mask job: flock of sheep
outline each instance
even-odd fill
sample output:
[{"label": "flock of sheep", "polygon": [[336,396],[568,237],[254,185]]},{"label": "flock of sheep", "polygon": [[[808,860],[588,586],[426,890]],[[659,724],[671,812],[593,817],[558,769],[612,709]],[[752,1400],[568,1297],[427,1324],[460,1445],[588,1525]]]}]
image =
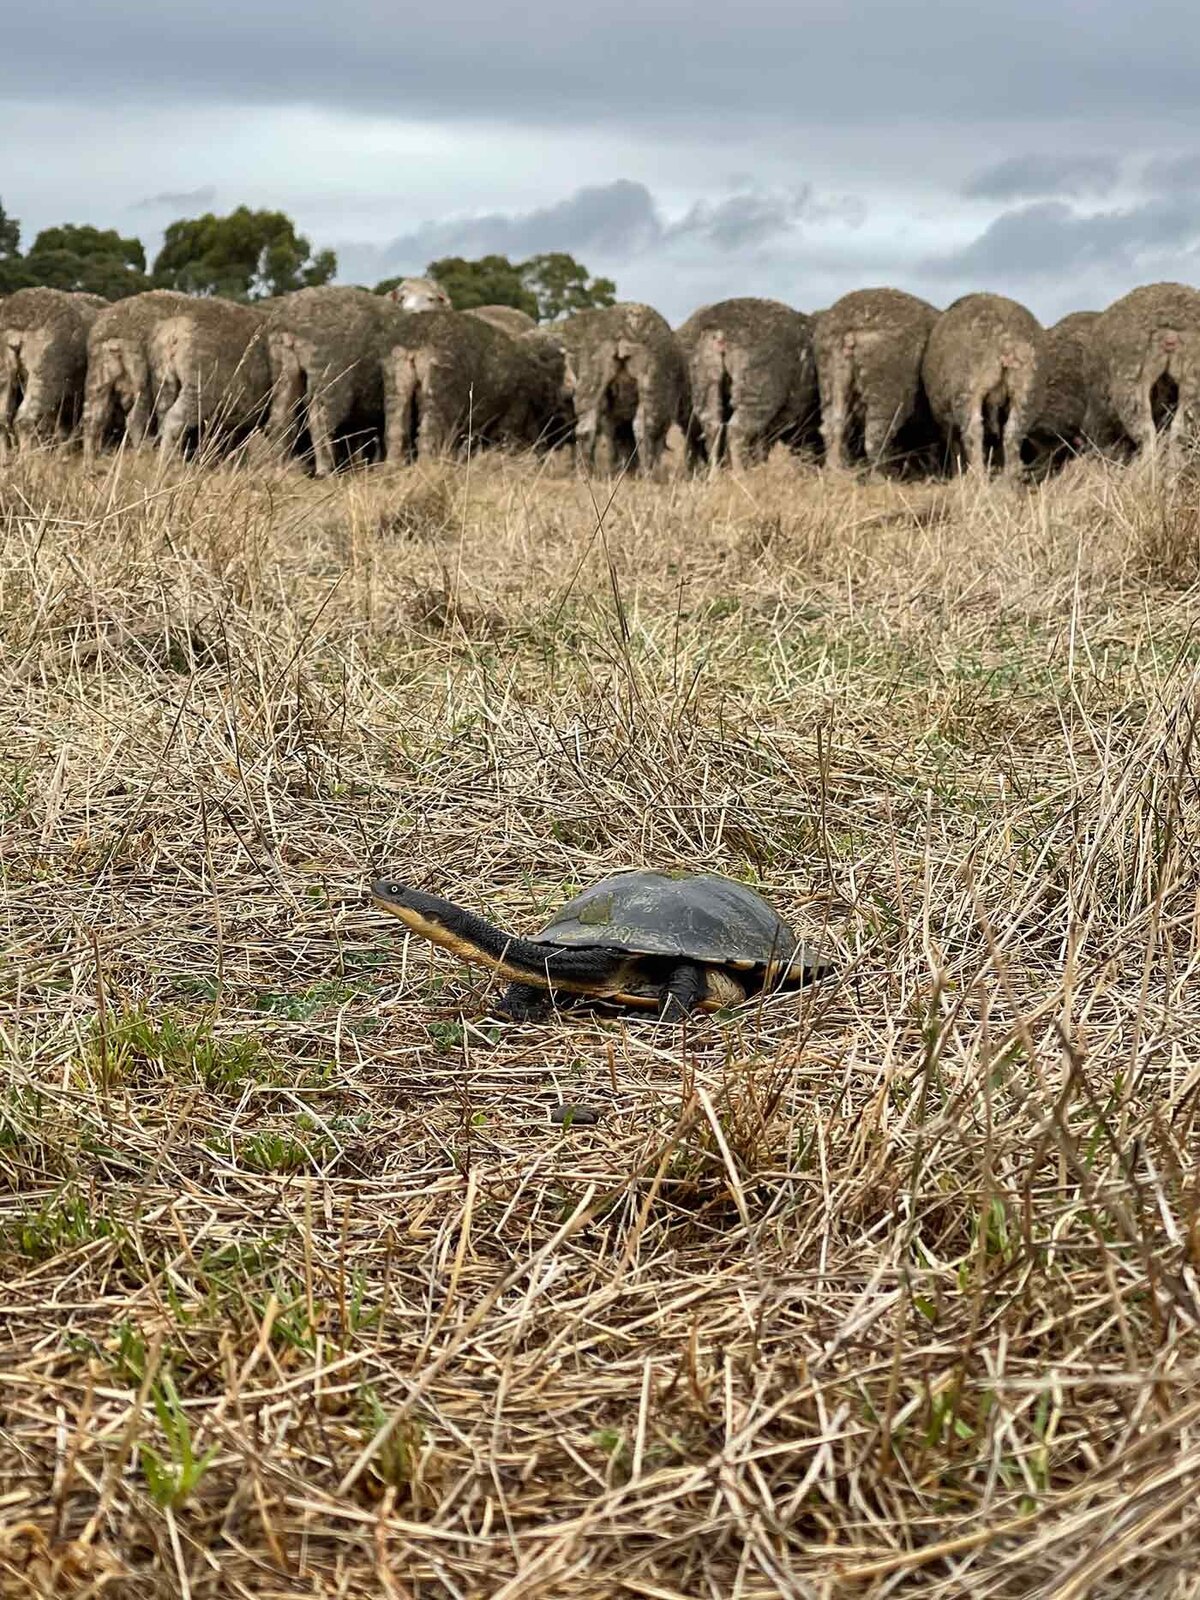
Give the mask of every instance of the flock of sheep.
[{"label": "flock of sheep", "polygon": [[505,306],[455,313],[440,285],[410,278],[386,297],[349,287],[308,288],[251,306],[157,289],[115,303],[47,288],[23,289],[0,303],[0,449],[80,432],[85,453],[155,438],[164,452],[233,445],[261,428],[280,450],[303,454],[321,476],[348,459],[422,460],[472,446],[547,447],[570,441],[590,467],[601,445],[613,469],[654,470],[673,424],[683,429],[689,462],[749,464],[779,443],[821,453],[828,467],[955,464],[1017,476],[1090,446],[1130,452],[1177,441],[1200,424],[1200,290],[1171,282],[1137,288],[1101,313],[1077,312],[1046,330],[1018,303],[994,294],[969,294],[943,311],[894,288],[855,291],[811,317],[770,299],[733,299],[701,309],[676,330],[645,304],[619,304],[542,327]]}]

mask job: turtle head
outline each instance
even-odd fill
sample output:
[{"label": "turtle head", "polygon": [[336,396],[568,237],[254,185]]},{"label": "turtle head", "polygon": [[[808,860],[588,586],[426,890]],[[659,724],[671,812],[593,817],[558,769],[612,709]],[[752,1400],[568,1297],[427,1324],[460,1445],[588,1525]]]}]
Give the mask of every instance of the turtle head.
[{"label": "turtle head", "polygon": [[569,993],[608,993],[622,974],[628,958],[600,947],[573,949],[521,939],[510,934],[455,903],[406,884],[398,878],[382,877],[371,882],[369,893],[375,905],[399,918],[409,930],[447,949],[466,961],[483,964],[512,980],[561,989]]},{"label": "turtle head", "polygon": [[400,914],[402,908],[408,908],[409,896],[420,893],[398,879],[388,878],[378,878],[370,884],[369,893],[371,900],[384,908]]},{"label": "turtle head", "polygon": [[464,922],[471,921],[470,914],[451,902],[416,888],[397,878],[383,877],[371,882],[369,893],[375,905],[398,917],[412,931],[438,944],[458,950],[465,934]]},{"label": "turtle head", "polygon": [[410,931],[450,951],[468,963],[481,963],[506,972],[513,964],[509,952],[523,948],[523,942],[514,939],[482,918],[451,901],[416,888],[395,877],[382,877],[371,882],[369,893],[374,904],[400,919]]}]

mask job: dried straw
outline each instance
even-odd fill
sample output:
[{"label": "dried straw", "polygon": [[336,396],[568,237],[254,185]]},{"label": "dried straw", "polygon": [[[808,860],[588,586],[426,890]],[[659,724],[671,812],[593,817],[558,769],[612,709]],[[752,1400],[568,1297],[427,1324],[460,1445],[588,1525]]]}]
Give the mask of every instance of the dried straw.
[{"label": "dried straw", "polygon": [[[183,465],[48,452],[11,462],[0,490],[0,1273],[0,1594],[764,1599],[769,1596],[1197,1596],[1200,1388],[1196,1109],[1200,1057],[1195,482],[1084,463],[1041,489],[837,482],[778,459],[739,480],[621,482],[607,505],[561,465],[505,460],[315,482],[268,464]],[[845,956],[841,983],[673,1030],[598,1010],[515,1027],[489,1019],[494,989],[363,905],[363,881],[382,864],[524,931],[585,882],[621,866],[706,867],[748,879]],[[599,1112],[598,1122],[550,1120],[564,1101]]]}]

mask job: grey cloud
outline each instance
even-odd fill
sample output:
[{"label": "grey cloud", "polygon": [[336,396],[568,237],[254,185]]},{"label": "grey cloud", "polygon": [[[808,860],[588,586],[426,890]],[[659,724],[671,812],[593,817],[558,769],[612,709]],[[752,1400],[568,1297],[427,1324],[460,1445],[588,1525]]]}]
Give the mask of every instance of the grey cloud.
[{"label": "grey cloud", "polygon": [[808,220],[815,223],[835,222],[851,229],[859,229],[867,219],[868,209],[865,201],[859,196],[846,194],[814,199],[808,211]]},{"label": "grey cloud", "polygon": [[976,172],[962,188],[964,197],[997,200],[1037,199],[1056,196],[1072,198],[1110,193],[1119,179],[1119,163],[1115,157],[1107,155],[1032,153],[1011,157]]},{"label": "grey cloud", "polygon": [[1142,170],[1141,181],[1145,188],[1156,193],[1174,193],[1200,190],[1200,154],[1184,154],[1151,158]]},{"label": "grey cloud", "polygon": [[782,7],[777,0],[697,0],[684,17],[676,0],[617,0],[602,8],[523,0],[462,0],[456,7],[398,6],[385,0],[207,0],[204,6],[153,6],[146,0],[41,0],[5,21],[5,82],[27,97],[54,95],[105,102],[129,93],[187,106],[206,100],[240,105],[299,104],[445,121],[502,118],[527,124],[655,125],[670,134],[750,121],[790,132],[814,126],[874,124],[881,139],[902,136],[904,123],[1007,128],[1024,118],[1194,117],[1194,62],[1200,50],[1200,8],[1182,9],[1175,0],[1092,0],[1083,26],[1048,27],[1045,0],[1009,0],[1003,7],[947,7],[937,0],[847,0],[841,5]]},{"label": "grey cloud", "polygon": [[715,201],[697,202],[679,221],[666,221],[653,195],[644,184],[620,179],[610,184],[584,187],[560,202],[523,213],[493,213],[478,217],[429,222],[390,243],[382,257],[389,270],[409,270],[444,255],[478,256],[494,252],[518,259],[537,253],[558,250],[609,260],[630,258],[675,241],[692,240],[726,252],[760,245],[795,228],[803,220],[843,214],[846,202],[822,203],[807,185],[785,193],[752,190]]},{"label": "grey cloud", "polygon": [[190,190],[174,191],[166,191],[145,197],[131,205],[129,209],[136,211],[146,211],[176,208],[211,208],[215,203],[217,195],[216,185],[208,184]]},{"label": "grey cloud", "polygon": [[726,251],[757,246],[797,225],[811,209],[813,202],[811,185],[805,185],[789,193],[775,194],[753,191],[736,194],[718,202],[704,201],[695,203],[680,221],[662,229],[663,239],[695,239]]},{"label": "grey cloud", "polygon": [[1190,254],[1200,243],[1200,214],[1192,204],[1166,199],[1156,199],[1128,208],[1086,214],[1061,201],[1042,202],[1005,212],[964,249],[925,261],[921,267],[932,276],[944,278],[974,277],[994,285],[1004,279],[1054,277],[1098,267],[1117,273],[1133,270],[1143,256],[1165,252]]},{"label": "grey cloud", "polygon": [[536,253],[559,250],[621,256],[635,253],[659,240],[663,227],[650,191],[640,183],[622,180],[606,185],[585,187],[560,202],[522,213],[491,213],[480,216],[423,223],[411,232],[394,240],[384,251],[384,261],[389,265],[405,270],[445,255],[479,256],[494,253],[520,259]]}]

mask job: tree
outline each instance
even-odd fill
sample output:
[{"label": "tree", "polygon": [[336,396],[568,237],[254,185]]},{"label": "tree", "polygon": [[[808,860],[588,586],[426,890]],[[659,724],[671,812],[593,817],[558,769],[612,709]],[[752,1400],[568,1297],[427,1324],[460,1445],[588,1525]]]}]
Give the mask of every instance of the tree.
[{"label": "tree", "polygon": [[[590,277],[586,268],[565,252],[538,255],[516,265],[506,256],[490,255],[474,260],[452,257],[430,262],[426,273],[446,289],[456,310],[466,310],[485,305],[513,306],[544,323],[579,311],[614,304],[617,286],[611,279]],[[386,294],[403,280],[393,276],[376,285],[375,293]]]},{"label": "tree", "polygon": [[122,237],[115,229],[101,230],[89,225],[65,224],[40,231],[21,263],[25,284],[98,294],[109,299],[118,299],[149,288],[144,248],[136,237]]},{"label": "tree", "polygon": [[506,256],[493,254],[474,260],[453,257],[440,259],[429,264],[426,273],[448,291],[455,308],[461,310],[487,305],[500,305],[516,307],[536,319],[538,312],[536,299],[523,282],[521,267],[512,263]]},{"label": "tree", "polygon": [[18,221],[7,216],[2,204],[0,204],[0,294],[10,293],[25,285],[24,264],[20,254],[20,226]]},{"label": "tree", "polygon": [[9,218],[0,202],[0,258],[10,258],[19,254],[20,236],[20,225],[17,219]]},{"label": "tree", "polygon": [[193,294],[222,296],[244,302],[329,282],[337,270],[336,254],[330,249],[313,253],[309,240],[297,233],[292,220],[280,211],[253,211],[243,205],[223,218],[210,213],[194,219],[181,219],[166,227],[163,245],[153,265],[155,284]]},{"label": "tree", "polygon": [[616,286],[614,281],[603,277],[590,278],[586,268],[564,251],[536,255],[520,265],[522,282],[536,299],[538,321],[547,322],[588,309],[610,306],[616,301]]}]

